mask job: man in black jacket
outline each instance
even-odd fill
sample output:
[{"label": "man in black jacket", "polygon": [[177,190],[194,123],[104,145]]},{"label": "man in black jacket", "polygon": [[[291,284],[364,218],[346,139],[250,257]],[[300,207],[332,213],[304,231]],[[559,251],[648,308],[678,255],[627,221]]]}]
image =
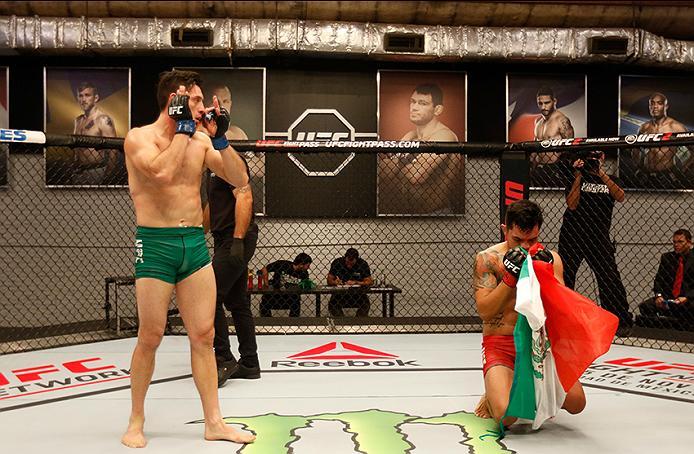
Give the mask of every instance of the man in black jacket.
[{"label": "man in black jacket", "polygon": [[687,229],[679,229],[673,233],[673,245],[674,251],[662,254],[658,270],[653,285],[654,296],[641,303],[638,308],[643,317],[654,317],[658,315],[671,316],[694,325],[694,259],[691,252],[692,246],[692,235]]}]

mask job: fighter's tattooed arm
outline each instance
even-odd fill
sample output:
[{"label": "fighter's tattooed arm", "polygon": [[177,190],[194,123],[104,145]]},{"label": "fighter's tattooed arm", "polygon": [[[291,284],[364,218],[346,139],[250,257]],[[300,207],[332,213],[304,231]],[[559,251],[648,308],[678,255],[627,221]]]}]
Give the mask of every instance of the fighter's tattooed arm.
[{"label": "fighter's tattooed arm", "polygon": [[575,133],[572,125],[568,117],[564,116],[560,121],[559,128],[559,133],[562,138],[573,138]]},{"label": "fighter's tattooed arm", "polygon": [[475,268],[473,272],[473,287],[474,295],[477,311],[481,319],[485,322],[485,326],[495,327],[503,324],[501,318],[507,307],[515,298],[515,291],[509,287],[504,285],[499,285],[503,274],[503,254],[493,248],[491,248],[477,254],[475,262]]},{"label": "fighter's tattooed arm", "polygon": [[248,184],[246,185],[238,188],[234,188],[233,191],[232,191],[235,196],[238,196],[238,194],[244,194],[250,192],[251,192],[251,188],[250,184]]},{"label": "fighter's tattooed arm", "polygon": [[473,274],[473,287],[474,291],[485,289],[492,290],[498,286],[499,280],[499,271],[500,257],[498,253],[491,251],[483,251],[477,254]]}]

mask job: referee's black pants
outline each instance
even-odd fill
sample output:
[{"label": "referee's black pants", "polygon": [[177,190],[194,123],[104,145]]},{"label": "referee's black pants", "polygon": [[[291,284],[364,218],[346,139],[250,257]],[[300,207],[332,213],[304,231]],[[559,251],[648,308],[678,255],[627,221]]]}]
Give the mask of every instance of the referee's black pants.
[{"label": "referee's black pants", "polygon": [[215,356],[226,361],[235,359],[231,351],[229,337],[229,326],[225,312],[225,308],[231,312],[239,345],[240,362],[247,367],[259,367],[255,331],[255,327],[250,305],[250,299],[247,293],[247,280],[248,264],[255,251],[258,235],[257,225],[252,224],[244,239],[244,256],[243,261],[230,256],[230,250],[233,240],[233,232],[226,235],[214,235],[214,248],[213,267],[216,281],[217,295],[214,325],[215,329],[214,344]]}]

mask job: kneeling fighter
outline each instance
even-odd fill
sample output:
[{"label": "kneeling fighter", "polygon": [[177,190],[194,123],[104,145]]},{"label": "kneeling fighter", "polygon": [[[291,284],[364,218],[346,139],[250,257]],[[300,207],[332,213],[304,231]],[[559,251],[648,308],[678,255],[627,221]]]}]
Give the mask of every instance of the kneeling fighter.
[{"label": "kneeling fighter", "polygon": [[[493,418],[499,423],[506,412],[509,402],[514,373],[515,349],[513,334],[518,315],[515,309],[516,285],[527,251],[537,242],[543,219],[541,209],[536,203],[526,200],[521,200],[509,205],[502,228],[505,235],[505,241],[497,244],[477,254],[473,276],[474,293],[478,311],[483,323],[482,357],[485,391],[475,411],[476,415],[485,418]],[[578,381],[569,391],[562,407],[572,414],[580,413],[585,407],[585,396],[581,385]],[[563,285],[563,269],[560,255],[541,248],[532,259],[553,263],[555,276]],[[516,421],[516,417],[507,417],[502,422],[506,427]]]},{"label": "kneeling fighter", "polygon": [[[124,143],[130,193],[133,200],[137,223],[135,263],[136,294],[139,322],[138,337],[131,364],[131,390],[132,406],[128,427],[121,441],[128,447],[143,447],[146,443],[144,432],[144,400],[153,373],[156,351],[162,339],[171,295],[175,287],[178,306],[189,337],[193,378],[201,399],[205,422],[204,437],[208,440],[225,440],[243,443],[252,442],[255,437],[235,431],[223,421],[218,401],[216,364],[213,348],[215,301],[215,281],[202,225],[202,210],[199,192],[202,174],[207,167],[239,189],[248,185],[248,176],[242,159],[228,144],[224,134],[230,120],[215,98],[213,110],[204,108],[199,74],[187,71],[172,71],[161,75],[157,92],[160,114],[154,123],[129,131]],[[196,130],[201,125],[213,138]],[[206,118],[207,111],[215,113]]]}]

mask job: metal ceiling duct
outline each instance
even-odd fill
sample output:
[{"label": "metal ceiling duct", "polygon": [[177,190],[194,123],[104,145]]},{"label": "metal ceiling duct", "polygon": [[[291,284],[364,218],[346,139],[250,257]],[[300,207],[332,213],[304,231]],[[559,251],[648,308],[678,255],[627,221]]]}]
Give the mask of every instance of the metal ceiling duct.
[{"label": "metal ceiling duct", "polygon": [[[629,28],[525,28],[406,25],[342,22],[260,19],[168,19],[146,18],[85,18],[0,16],[0,54],[34,53],[62,55],[80,53],[114,55],[166,53],[204,56],[223,55],[253,55],[288,51],[326,56],[349,55],[391,60],[446,61],[502,60],[552,62],[557,63],[622,62],[678,68],[694,68],[694,42],[666,39],[642,30]],[[209,46],[175,46],[172,42],[172,31],[209,29],[212,38]],[[393,33],[399,36],[418,36],[424,40],[421,52],[389,51],[384,44],[386,36]],[[621,55],[595,53],[590,41],[596,38],[616,39],[623,47]]]}]

